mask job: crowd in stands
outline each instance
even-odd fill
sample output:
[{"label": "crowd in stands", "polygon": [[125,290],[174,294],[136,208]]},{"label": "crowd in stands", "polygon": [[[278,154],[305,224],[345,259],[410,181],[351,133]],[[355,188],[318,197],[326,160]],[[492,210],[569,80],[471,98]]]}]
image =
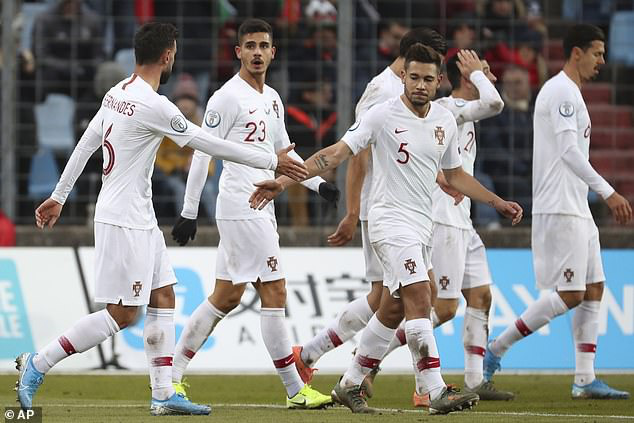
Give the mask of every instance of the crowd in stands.
[{"label": "crowd in stands", "polygon": [[[336,141],[339,135],[336,131],[337,33],[338,2],[334,0],[107,0],[45,0],[22,3],[15,30],[18,55],[18,173],[28,175],[31,157],[39,149],[35,128],[34,106],[53,94],[67,95],[77,104],[73,120],[76,139],[82,134],[108,88],[128,75],[134,62],[131,41],[136,27],[149,19],[168,20],[179,26],[180,36],[173,77],[160,91],[174,102],[191,121],[199,123],[207,100],[213,91],[235,74],[238,64],[234,52],[237,27],[243,18],[253,16],[265,18],[274,25],[278,52],[267,77],[268,83],[278,90],[285,101],[288,132],[303,157]],[[535,93],[549,76],[543,51],[548,37],[542,0],[463,0],[429,1],[422,8],[414,0],[355,0],[354,99],[355,103],[367,82],[397,57],[400,38],[413,26],[431,26],[446,36],[450,47],[447,59],[463,48],[475,49],[487,60],[498,79],[498,87],[507,106],[501,114],[482,123],[479,133],[480,158],[477,165],[479,174],[490,177],[496,191],[506,198],[517,200],[529,211],[531,191],[532,112]],[[154,201],[160,223],[169,224],[180,213],[191,151],[179,149],[167,138],[160,147],[153,179]],[[278,206],[282,224],[303,225],[336,223],[335,212],[325,209],[315,194],[299,187],[290,191]],[[98,152],[89,163],[89,173],[78,182],[77,213],[82,216],[86,205],[94,202],[101,170],[101,157]],[[558,19],[576,19],[585,11],[600,20],[607,2],[613,11],[621,3],[616,0],[596,0],[580,2],[565,2]],[[200,212],[213,220],[221,162],[212,161]],[[19,215],[31,217],[33,205],[42,198],[30,198],[20,203]],[[495,216],[480,216],[478,223],[494,226],[498,224]],[[69,155],[69,151],[54,154],[60,169]],[[21,177],[18,192],[27,192],[28,177]]]}]

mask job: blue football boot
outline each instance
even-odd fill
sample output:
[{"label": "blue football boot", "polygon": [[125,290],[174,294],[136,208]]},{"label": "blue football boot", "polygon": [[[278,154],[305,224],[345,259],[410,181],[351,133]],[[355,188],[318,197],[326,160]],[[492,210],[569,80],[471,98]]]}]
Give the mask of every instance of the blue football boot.
[{"label": "blue football boot", "polygon": [[17,398],[20,405],[23,410],[32,408],[32,404],[33,398],[37,390],[42,383],[43,382],[44,374],[36,370],[33,364],[33,359],[36,353],[21,353],[16,359],[16,368],[19,372],[19,377],[15,389],[17,392]]},{"label": "blue football boot", "polygon": [[174,393],[171,397],[165,400],[157,400],[153,398],[151,401],[150,414],[155,416],[170,415],[209,415],[211,411],[211,406],[197,404],[190,401],[181,393]]},{"label": "blue football boot", "polygon": [[483,363],[484,381],[490,382],[493,376],[496,371],[502,369],[500,364],[501,358],[492,353],[489,347],[492,341],[487,345],[487,346]]},{"label": "blue football boot", "polygon": [[595,379],[592,383],[585,385],[572,384],[572,399],[630,399],[630,393],[626,391],[620,391],[610,387],[606,383],[599,379]]}]

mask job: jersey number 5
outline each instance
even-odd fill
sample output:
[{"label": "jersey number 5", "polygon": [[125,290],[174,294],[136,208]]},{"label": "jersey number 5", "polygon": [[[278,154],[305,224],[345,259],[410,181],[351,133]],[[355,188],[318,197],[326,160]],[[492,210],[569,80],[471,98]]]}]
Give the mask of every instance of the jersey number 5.
[{"label": "jersey number 5", "polygon": [[[266,123],[262,120],[257,124],[253,121],[246,123],[245,127],[251,130],[244,140],[246,142],[253,142],[256,140],[262,142],[265,140],[266,134]],[[253,137],[258,128],[260,126],[261,135],[254,139]]]},{"label": "jersey number 5", "polygon": [[402,153],[406,156],[405,157],[404,159],[399,158],[398,157],[397,162],[401,164],[405,164],[409,161],[410,157],[410,156],[409,152],[405,149],[405,146],[409,144],[407,143],[401,143],[399,148],[397,152]]},{"label": "jersey number 5", "polygon": [[107,176],[112,170],[114,166],[115,160],[115,154],[114,149],[112,145],[107,138],[110,134],[112,130],[113,124],[111,124],[107,130],[104,137],[103,142],[103,149],[108,151],[108,161],[106,166],[106,156],[104,153],[104,166],[102,171],[104,176]]}]

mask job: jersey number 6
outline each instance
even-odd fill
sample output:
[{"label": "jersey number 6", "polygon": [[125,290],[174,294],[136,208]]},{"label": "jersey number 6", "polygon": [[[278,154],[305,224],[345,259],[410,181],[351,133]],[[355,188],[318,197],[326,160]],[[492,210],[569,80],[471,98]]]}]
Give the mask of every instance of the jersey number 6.
[{"label": "jersey number 6", "polygon": [[[106,176],[111,172],[114,166],[115,160],[115,154],[114,149],[111,143],[107,139],[110,134],[112,130],[113,124],[111,124],[108,128],[105,134],[103,142],[103,148],[108,151],[108,160],[107,164],[103,168],[103,175]],[[106,162],[106,154],[103,155],[104,165]]]},{"label": "jersey number 6", "polygon": [[[266,123],[262,120],[257,124],[252,121],[247,123],[244,127],[252,129],[244,140],[246,142],[253,142],[256,140],[262,142],[265,140],[266,134]],[[259,126],[261,130],[261,135],[254,139],[253,137],[255,133]]]},{"label": "jersey number 6", "polygon": [[410,156],[409,152],[405,149],[405,146],[409,144],[407,143],[401,143],[399,148],[397,152],[402,153],[406,156],[405,157],[403,160],[400,158],[397,159],[397,162],[401,164],[405,164],[409,161],[410,157]]}]

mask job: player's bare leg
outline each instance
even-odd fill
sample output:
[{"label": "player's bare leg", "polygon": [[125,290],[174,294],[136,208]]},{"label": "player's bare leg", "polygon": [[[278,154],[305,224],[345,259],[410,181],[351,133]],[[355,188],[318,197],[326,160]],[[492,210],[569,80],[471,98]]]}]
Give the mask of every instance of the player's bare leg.
[{"label": "player's bare leg", "polygon": [[230,281],[217,279],[212,293],[206,300],[202,302],[192,314],[188,322],[181,335],[175,350],[173,374],[172,375],[172,381],[177,384],[181,383],[184,372],[192,358],[203,345],[218,323],[231,311],[239,305],[242,296],[246,288],[246,284],[241,284],[235,285]]},{"label": "player's bare leg", "polygon": [[287,408],[322,408],[332,403],[330,397],[322,394],[304,384],[295,365],[295,360],[292,351],[285,320],[286,290],[286,283],[284,279],[267,282],[258,282],[253,285],[260,295],[261,303],[261,327],[262,337],[269,354],[287,392]]}]

